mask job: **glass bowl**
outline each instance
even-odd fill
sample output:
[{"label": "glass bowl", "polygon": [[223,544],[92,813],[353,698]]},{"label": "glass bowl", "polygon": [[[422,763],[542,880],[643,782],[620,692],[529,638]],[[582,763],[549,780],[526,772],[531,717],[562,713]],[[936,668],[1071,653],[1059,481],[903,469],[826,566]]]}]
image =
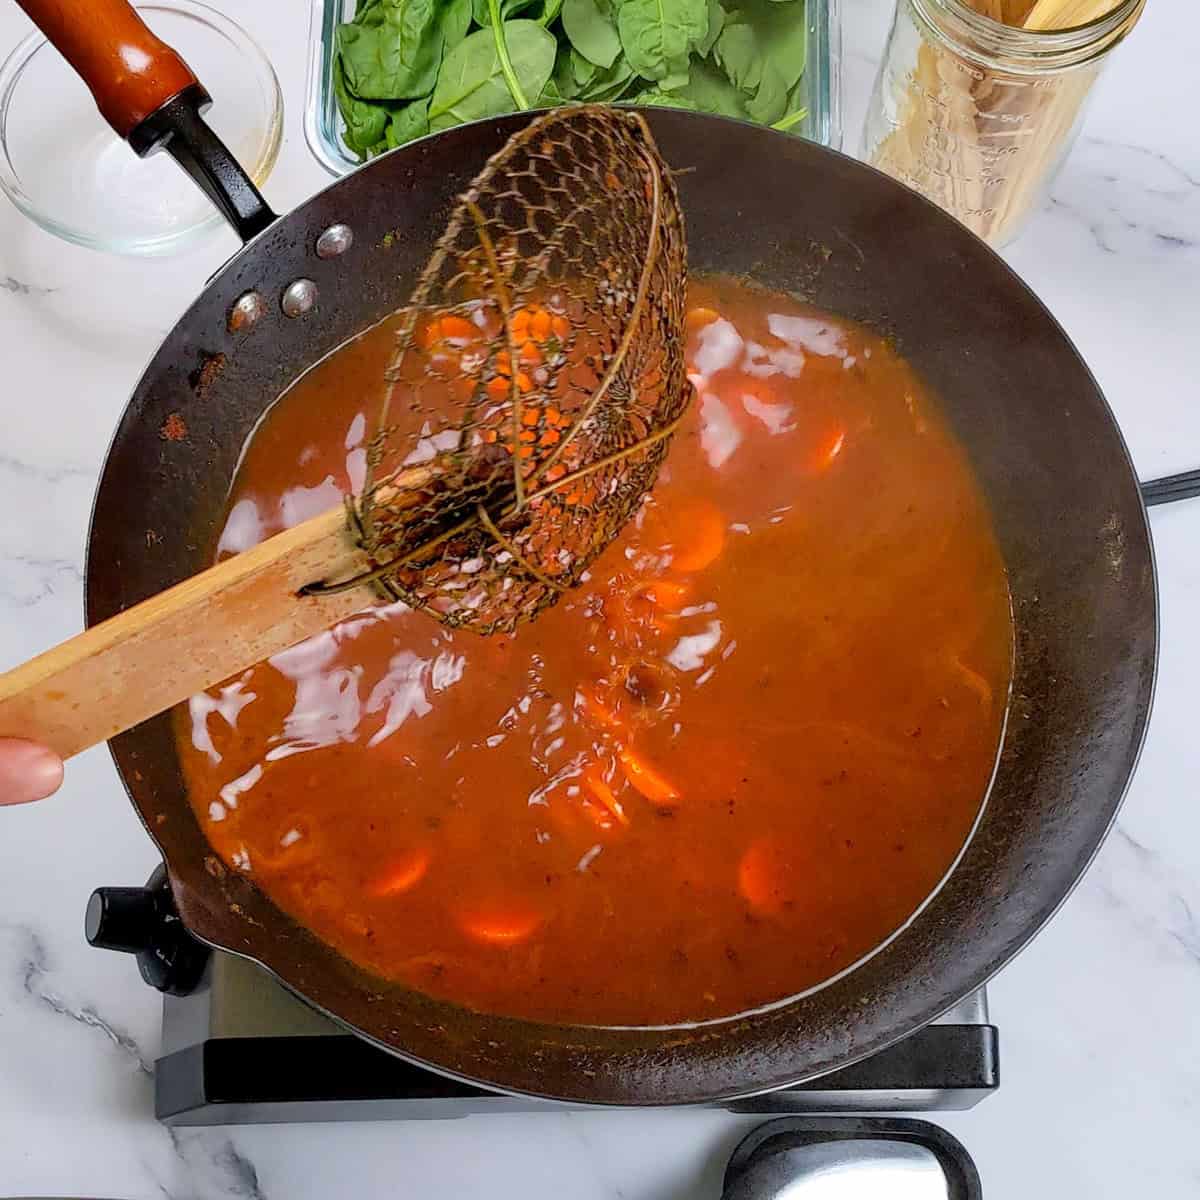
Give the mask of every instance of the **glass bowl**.
[{"label": "glass bowl", "polygon": [[[160,152],[142,160],[104,123],[86,86],[40,32],[26,38],[0,67],[0,186],[19,209],[48,232],[78,245],[121,254],[160,255],[174,251],[220,223],[220,215],[169,155]],[[183,56],[214,100],[205,118],[260,187],[278,156],[282,131],[282,98],[275,72],[259,46],[236,23],[196,0],[168,0],[136,6],[149,28]]]}]

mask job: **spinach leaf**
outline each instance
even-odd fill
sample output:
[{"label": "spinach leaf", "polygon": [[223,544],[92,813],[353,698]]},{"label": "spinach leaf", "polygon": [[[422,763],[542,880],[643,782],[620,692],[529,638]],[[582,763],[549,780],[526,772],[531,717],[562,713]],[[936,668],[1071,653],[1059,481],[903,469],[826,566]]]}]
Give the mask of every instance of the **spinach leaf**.
[{"label": "spinach leaf", "polygon": [[513,67],[508,50],[505,24],[501,12],[501,0],[489,0],[489,9],[490,25],[502,75],[508,88],[516,110],[527,110],[530,106],[529,100]]},{"label": "spinach leaf", "polygon": [[363,158],[367,157],[372,148],[384,138],[389,116],[388,109],[382,105],[362,100],[352,94],[347,87],[340,58],[334,63],[333,82],[335,95],[345,126],[343,138],[347,147]]},{"label": "spinach leaf", "polygon": [[654,89],[638,94],[634,102],[639,105],[676,108],[691,111],[701,111],[695,102],[681,95],[677,92],[667,93]]},{"label": "spinach leaf", "polygon": [[[514,101],[503,76],[492,28],[486,28],[470,34],[446,55],[430,102],[428,114],[430,131],[438,131],[461,123],[514,111]],[[526,96],[537,97],[541,95],[555,67],[556,39],[536,21],[516,20],[503,22],[503,31],[514,72]]]},{"label": "spinach leaf", "polygon": [[683,88],[670,92],[654,91],[634,97],[631,103],[682,108],[743,119],[747,118],[744,96],[728,79],[706,60],[694,64],[689,82]]},{"label": "spinach leaf", "polygon": [[715,43],[713,53],[717,62],[737,86],[750,95],[756,94],[763,82],[763,77],[773,72],[777,78],[769,84],[773,89],[781,83],[784,92],[790,90],[802,75],[806,61],[807,35],[803,0],[741,0],[727,14],[723,29]]},{"label": "spinach leaf", "polygon": [[686,86],[690,79],[690,67],[686,62],[679,70],[673,71],[657,81],[657,88],[661,91],[673,91]]},{"label": "spinach leaf", "polygon": [[572,48],[565,42],[558,44],[555,63],[550,81],[543,90],[543,94],[551,87],[558,98],[558,102],[566,102],[578,98],[579,86],[575,77]]},{"label": "spinach leaf", "polygon": [[442,56],[443,34],[437,0],[383,0],[367,12],[368,24],[342,24],[337,31],[337,44],[347,88],[361,99],[393,100],[418,97],[428,94],[434,86]]},{"label": "spinach leaf", "polygon": [[610,68],[621,53],[621,42],[614,24],[608,0],[563,0],[562,11],[562,26],[573,47],[590,62],[604,69]]},{"label": "spinach leaf", "polygon": [[805,81],[802,77],[790,91],[787,100],[787,107],[784,115],[773,123],[772,127],[779,131],[790,131],[802,136],[802,130],[797,126],[802,126],[808,115],[808,109],[804,103],[806,90]]},{"label": "spinach leaf", "polygon": [[422,99],[410,103],[391,115],[386,132],[387,149],[393,149],[428,133],[428,102]]},{"label": "spinach leaf", "polygon": [[448,0],[443,10],[442,23],[444,49],[446,53],[466,37],[473,19],[473,9],[472,0]]},{"label": "spinach leaf", "polygon": [[[538,0],[501,0],[501,16],[505,19],[513,17],[531,8],[536,4]],[[488,0],[472,0],[474,21],[482,28],[486,29],[490,27],[491,21]]]},{"label": "spinach leaf", "polygon": [[707,57],[720,34],[726,21],[726,14],[718,0],[707,0],[708,18],[708,26],[705,37],[695,44],[695,52],[702,57]]},{"label": "spinach leaf", "polygon": [[364,0],[357,5],[352,23],[356,25],[378,25],[383,23],[384,17],[383,5],[385,0]]},{"label": "spinach leaf", "polygon": [[658,81],[662,89],[677,88],[687,82],[690,49],[706,37],[708,26],[707,0],[622,0],[617,15],[620,40],[626,56],[636,72],[649,80]]},{"label": "spinach leaf", "polygon": [[570,55],[573,76],[581,99],[601,69],[594,64],[576,50],[572,48]]},{"label": "spinach leaf", "polygon": [[611,102],[623,95],[638,79],[627,61],[622,55],[608,71],[597,70],[587,88],[581,91],[577,98],[591,102]]},{"label": "spinach leaf", "polygon": [[759,85],[755,94],[746,101],[747,114],[754,120],[762,124],[770,125],[783,116],[787,109],[788,89],[775,65],[771,61],[763,63]]},{"label": "spinach leaf", "polygon": [[542,14],[537,18],[542,27],[548,27],[560,13],[563,5],[563,0],[544,0]]}]

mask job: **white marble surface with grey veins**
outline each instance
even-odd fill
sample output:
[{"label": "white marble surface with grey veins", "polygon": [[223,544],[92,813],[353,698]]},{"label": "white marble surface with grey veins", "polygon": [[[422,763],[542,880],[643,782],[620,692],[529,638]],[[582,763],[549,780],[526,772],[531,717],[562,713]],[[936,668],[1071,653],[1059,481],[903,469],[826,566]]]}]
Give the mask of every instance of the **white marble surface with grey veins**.
[{"label": "white marble surface with grey veins", "polygon": [[[670,1200],[716,1197],[725,1157],[751,1121],[709,1111],[558,1113],[431,1122],[170,1132],[153,1121],[150,1066],[158,1050],[159,1002],[124,957],[90,950],[81,937],[82,908],[94,884],[140,882],[156,861],[103,748],[72,761],[63,793],[45,804],[0,813],[0,1195],[269,1199],[350,1196],[360,1200],[425,1196]],[[1200,501],[1153,513],[1162,597],[1163,651],[1156,709],[1141,766],[1117,827],[1090,873],[1045,933],[992,986],[992,1013],[1002,1029],[1003,1088],[975,1111],[943,1118],[977,1158],[990,1200],[1067,1196],[1101,1200],[1190,1200],[1200,1194],[1200,741],[1196,699],[1200,652]],[[1185,0],[1150,0],[1145,18],[1104,77],[1079,144],[1033,225],[1007,255],[1076,340],[1115,408],[1143,478],[1200,465],[1200,155],[1195,86],[1200,10]],[[114,424],[147,358],[212,270],[235,248],[232,236],[220,231],[183,256],[155,262],[113,259],[58,242],[0,203],[0,669],[78,630],[81,618],[81,569],[91,497]],[[307,16],[299,0],[259,0],[236,11],[276,64],[289,106],[282,159],[266,190],[283,211],[328,182],[303,145],[301,119]],[[844,0],[847,145],[853,148],[889,17],[886,0]],[[15,4],[0,4],[0,47],[12,46],[27,26]]]}]

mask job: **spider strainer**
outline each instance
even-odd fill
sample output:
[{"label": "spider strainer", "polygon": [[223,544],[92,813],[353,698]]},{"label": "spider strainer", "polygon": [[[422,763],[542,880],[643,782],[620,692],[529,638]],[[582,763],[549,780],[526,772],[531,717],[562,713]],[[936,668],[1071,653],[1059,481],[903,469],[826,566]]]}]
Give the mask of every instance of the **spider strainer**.
[{"label": "spider strainer", "polygon": [[643,120],[633,112],[581,106],[538,118],[492,159],[457,205],[402,317],[361,497],[275,536],[151,598],[0,676],[0,726],[7,734],[37,738],[66,757],[124,730],[357,612],[373,598],[370,584],[447,624],[487,634],[528,621],[575,583],[631,517],[652,484],[691,394],[682,359],[686,272],[682,221],[675,189]]},{"label": "spider strainer", "polygon": [[587,106],[556,110],[536,120],[492,158],[456,207],[404,313],[362,493],[350,515],[371,570],[343,583],[314,585],[314,593],[375,580],[389,594],[449,625],[487,634],[529,621],[572,585],[629,520],[652,485],[691,395],[683,358],[686,264],[683,223],[674,184],[642,116],[614,108]]}]

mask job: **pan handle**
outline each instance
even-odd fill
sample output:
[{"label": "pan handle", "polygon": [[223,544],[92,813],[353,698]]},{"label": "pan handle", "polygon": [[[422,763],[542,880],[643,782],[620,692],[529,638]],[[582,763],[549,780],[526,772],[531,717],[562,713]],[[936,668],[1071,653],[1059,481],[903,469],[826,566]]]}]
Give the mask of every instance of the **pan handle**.
[{"label": "pan handle", "polygon": [[1140,483],[1143,500],[1147,507],[1200,496],[1200,469],[1173,475]]},{"label": "pan handle", "polygon": [[200,116],[212,100],[184,60],[149,30],[127,0],[16,0],[89,87],[103,117],[140,157],[163,148],[170,153],[220,210],[244,242],[249,240],[277,219],[249,177]]}]

